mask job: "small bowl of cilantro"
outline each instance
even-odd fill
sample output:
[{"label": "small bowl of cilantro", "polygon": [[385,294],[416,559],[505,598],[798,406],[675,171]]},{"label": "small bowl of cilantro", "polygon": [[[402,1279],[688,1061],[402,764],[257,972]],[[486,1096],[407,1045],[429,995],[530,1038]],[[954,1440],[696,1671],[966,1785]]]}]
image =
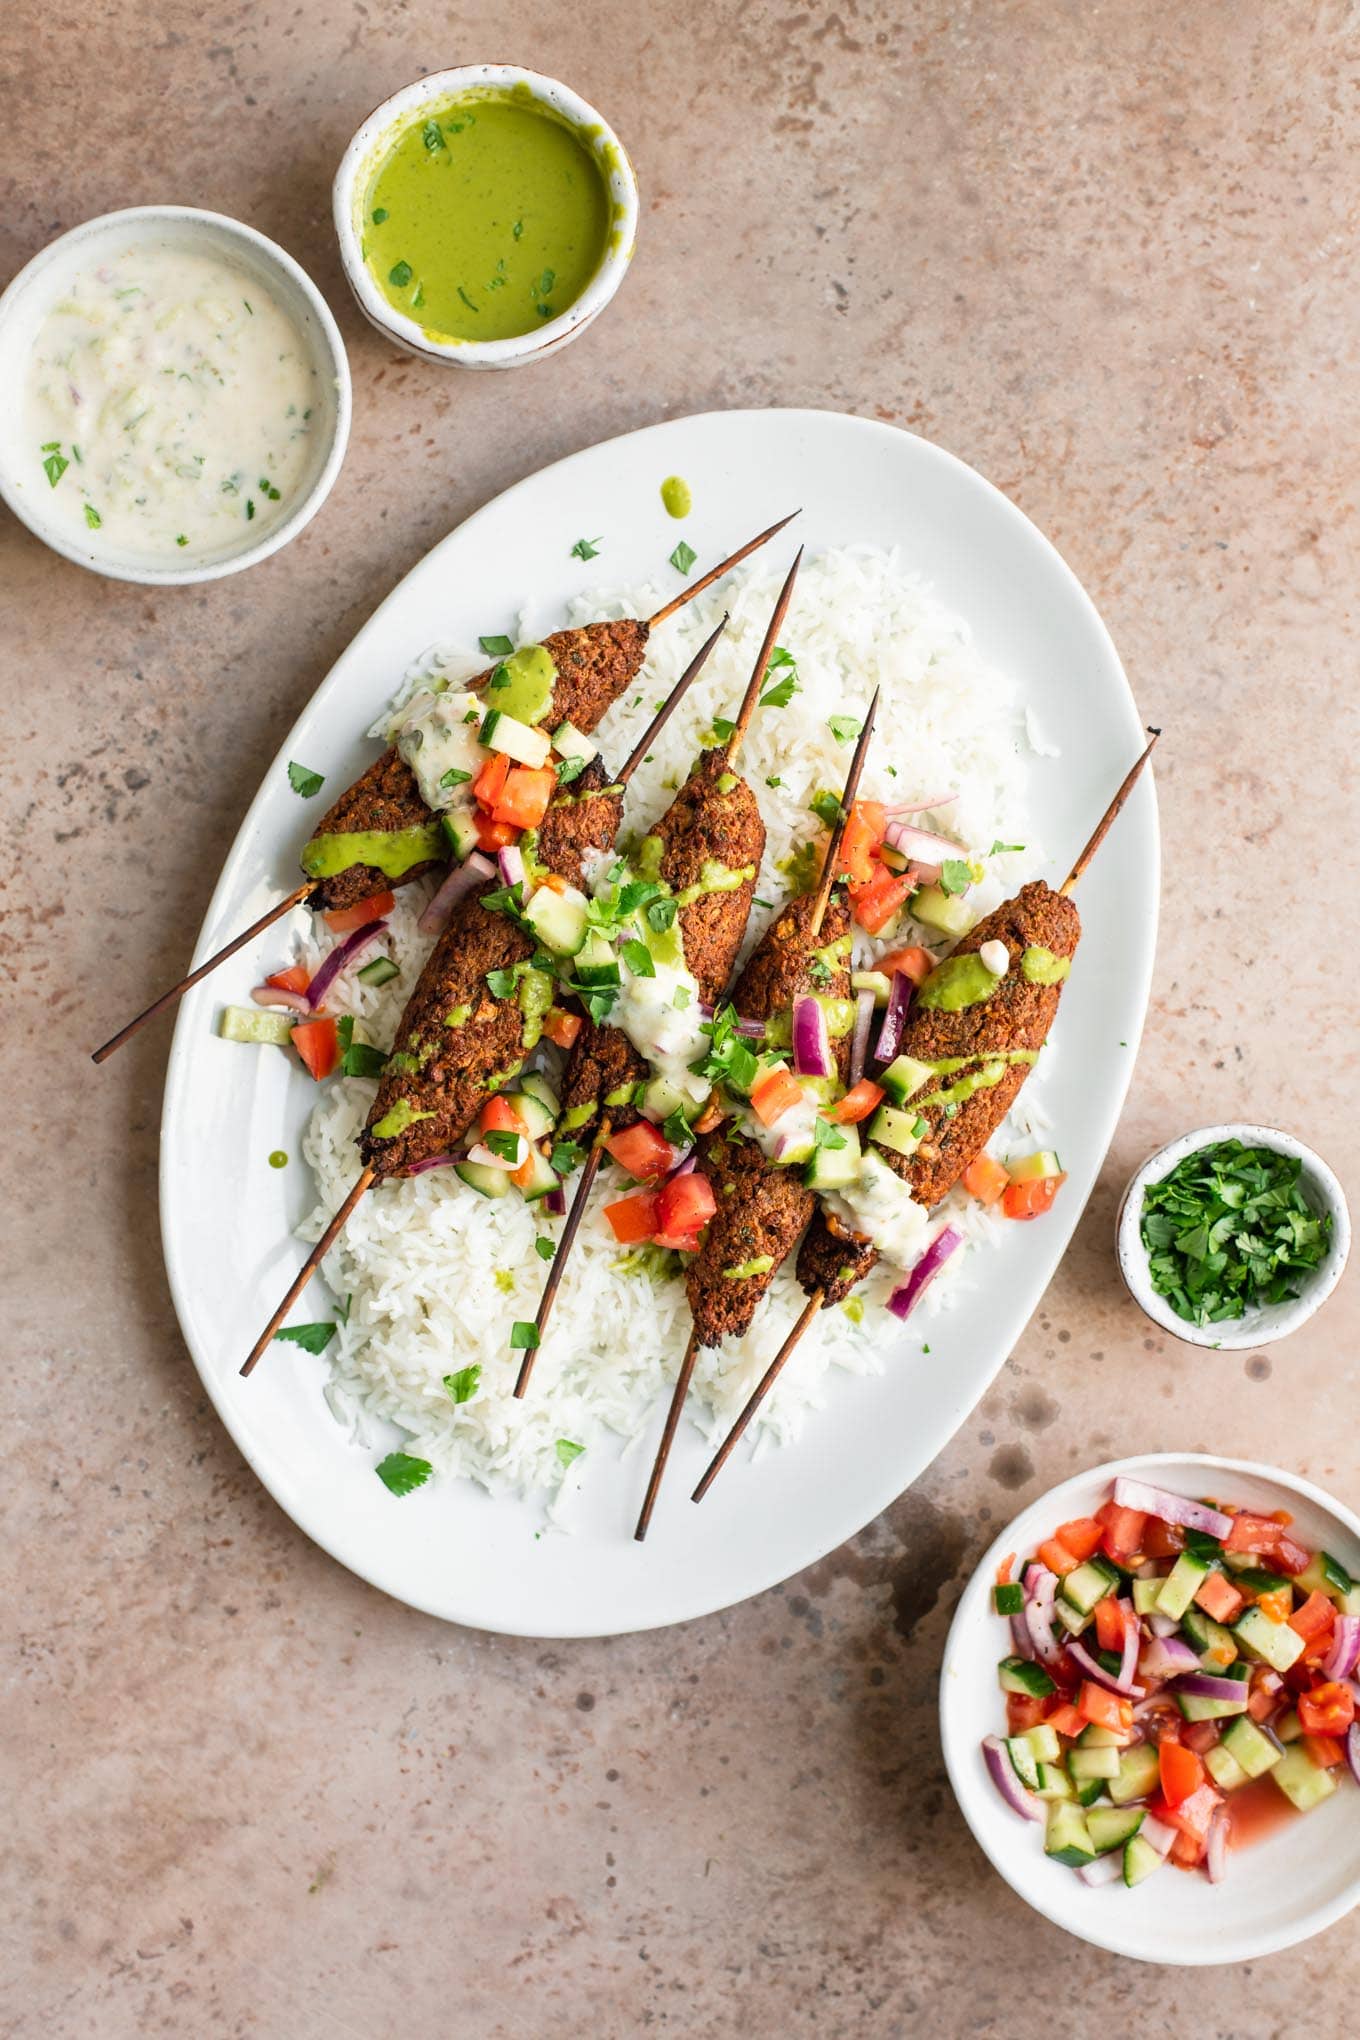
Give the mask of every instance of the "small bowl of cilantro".
[{"label": "small bowl of cilantro", "polygon": [[1231,1123],[1190,1132],[1154,1153],[1133,1175],[1121,1203],[1115,1232],[1119,1265],[1130,1294],[1153,1321],[1186,1343],[1237,1351],[1279,1340],[1297,1329],[1319,1308],[1339,1281],[1350,1249],[1350,1221],[1344,1193],[1332,1169],[1306,1145],[1275,1128]]}]

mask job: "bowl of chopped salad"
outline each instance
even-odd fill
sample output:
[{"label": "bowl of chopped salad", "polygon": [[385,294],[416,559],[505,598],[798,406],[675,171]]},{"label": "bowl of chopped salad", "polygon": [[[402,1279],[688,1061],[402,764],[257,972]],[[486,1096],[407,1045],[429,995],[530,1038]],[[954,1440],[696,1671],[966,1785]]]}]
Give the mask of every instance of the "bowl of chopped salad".
[{"label": "bowl of chopped salad", "polygon": [[1343,1916],[1360,1896],[1360,1519],[1313,1484],[1277,1468],[1204,1455],[1160,1454],[1114,1462],[1062,1483],[1018,1516],[998,1538],[964,1591],[949,1634],[941,1677],[942,1743],[954,1793],[980,1847],[1020,1896],[1065,1931],[1133,1959],[1183,1965],[1247,1961],[1301,1942]]},{"label": "bowl of chopped salad", "polygon": [[1350,1220],[1342,1186],[1323,1158],[1289,1134],[1256,1124],[1224,1124],[1190,1132],[1152,1154],[1133,1175],[1121,1200],[1116,1226],[1117,1255],[1125,1286],[1149,1318],[1185,1343],[1237,1351],[1279,1340],[1300,1327],[1332,1293],[1344,1269],[1350,1245]]}]

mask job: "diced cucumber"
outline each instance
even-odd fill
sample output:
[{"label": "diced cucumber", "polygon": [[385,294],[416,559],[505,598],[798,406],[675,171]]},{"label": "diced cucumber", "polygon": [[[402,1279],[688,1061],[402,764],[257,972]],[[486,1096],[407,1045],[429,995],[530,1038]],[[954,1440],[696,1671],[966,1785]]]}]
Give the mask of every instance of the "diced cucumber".
[{"label": "diced cucumber", "polygon": [[669,1077],[662,1075],[651,1079],[647,1084],[640,1108],[644,1115],[658,1125],[663,1123],[676,1111],[689,1112],[694,1106],[694,1099]]},{"label": "diced cucumber", "polygon": [[853,1183],[860,1172],[862,1157],[857,1128],[851,1124],[838,1128],[843,1137],[843,1145],[839,1147],[822,1146],[815,1149],[804,1173],[806,1187],[816,1190],[839,1189]]},{"label": "diced cucumber", "polygon": [[1132,1583],[1132,1597],[1135,1610],[1139,1615],[1146,1615],[1154,1612],[1163,1581],[1161,1576],[1144,1579],[1134,1579]]},{"label": "diced cucumber", "polygon": [[1149,1744],[1136,1745],[1122,1753],[1118,1776],[1110,1781],[1107,1789],[1111,1800],[1119,1807],[1146,1797],[1158,1788],[1159,1768],[1157,1749]]},{"label": "diced cucumber", "polygon": [[1060,1587],[1061,1598],[1088,1616],[1099,1602],[1120,1587],[1120,1573],[1098,1556],[1080,1565],[1062,1579]]},{"label": "diced cucumber", "polygon": [[511,1109],[517,1112],[523,1122],[530,1140],[536,1140],[551,1132],[556,1121],[556,1114],[549,1112],[540,1100],[525,1089],[506,1093],[506,1102]]},{"label": "diced cucumber", "polygon": [[1203,1761],[1206,1771],[1221,1791],[1228,1792],[1238,1789],[1249,1781],[1247,1774],[1228,1748],[1221,1741],[1204,1753]]},{"label": "diced cucumber", "polygon": [[1013,1159],[1007,1157],[1006,1168],[1012,1182],[1021,1182],[1045,1180],[1062,1174],[1060,1160],[1054,1151],[1040,1150],[1033,1154]]},{"label": "diced cucumber", "polygon": [[1041,1666],[1016,1655],[1001,1660],[998,1669],[999,1683],[1002,1691],[1041,1698],[1049,1696],[1056,1690],[1054,1681]]},{"label": "diced cucumber", "polygon": [[577,953],[574,975],[577,981],[588,988],[595,989],[616,986],[621,982],[618,960],[609,942],[598,933],[590,933]]},{"label": "diced cucumber", "polygon": [[[1298,1584],[1306,1595],[1308,1589],[1302,1585],[1306,1575],[1300,1575],[1298,1581],[1293,1581],[1288,1577],[1260,1567],[1254,1563],[1255,1554],[1246,1554],[1251,1563],[1236,1572],[1235,1585],[1257,1595],[1277,1592]],[[1230,1566],[1236,1555],[1229,1553],[1224,1555]]]},{"label": "diced cucumber", "polygon": [[383,955],[374,958],[357,971],[358,980],[376,988],[391,981],[400,975],[399,967],[390,957]]},{"label": "diced cucumber", "polygon": [[884,1147],[905,1156],[914,1154],[920,1144],[921,1135],[917,1130],[918,1126],[924,1130],[925,1123],[920,1116],[909,1109],[905,1111],[883,1103],[878,1108],[869,1124],[868,1131],[870,1138]]},{"label": "diced cucumber", "polygon": [[966,933],[973,923],[973,915],[963,896],[946,894],[937,884],[920,887],[912,896],[908,904],[911,915],[920,923],[937,929],[947,935],[959,937]]},{"label": "diced cucumber", "polygon": [[1092,1842],[1098,1853],[1105,1853],[1122,1846],[1138,1832],[1145,1818],[1144,1808],[1136,1807],[1093,1807],[1087,1815],[1087,1827]]},{"label": "diced cucumber", "polygon": [[1251,1657],[1282,1673],[1290,1668],[1306,1648],[1305,1639],[1287,1623],[1272,1621],[1258,1605],[1245,1610],[1232,1626],[1232,1632],[1240,1647]]},{"label": "diced cucumber", "polygon": [[1095,1748],[1077,1747],[1070,1752],[1068,1762],[1071,1775],[1075,1781],[1095,1779],[1106,1780],[1118,1777],[1121,1767],[1121,1752],[1116,1748]]},{"label": "diced cucumber", "polygon": [[873,992],[876,1007],[885,1008],[889,1002],[891,987],[889,976],[881,972],[870,970],[852,972],[851,979],[852,990],[857,993],[865,991]]},{"label": "diced cucumber", "polygon": [[580,758],[583,764],[588,764],[599,753],[599,747],[592,738],[576,728],[569,722],[564,722],[554,732],[551,739],[552,748],[561,758],[568,759]]},{"label": "diced cucumber", "polygon": [[1296,1709],[1290,1709],[1273,1722],[1274,1731],[1281,1741],[1286,1744],[1297,1742],[1304,1732]]},{"label": "diced cucumber", "polygon": [[876,1079],[894,1105],[902,1106],[928,1083],[933,1081],[934,1073],[930,1065],[907,1055],[898,1055]]},{"label": "diced cucumber", "polygon": [[1217,1669],[1231,1664],[1238,1656],[1237,1645],[1228,1629],[1191,1605],[1181,1619],[1181,1628],[1187,1640],[1201,1654],[1201,1662],[1206,1668]]},{"label": "diced cucumber", "polygon": [[1163,1867],[1164,1857],[1140,1834],[1136,1834],[1124,1845],[1123,1866],[1123,1882],[1127,1888],[1135,1887]]},{"label": "diced cucumber", "polygon": [[586,940],[589,903],[585,895],[572,886],[559,893],[548,886],[540,886],[534,891],[524,910],[525,916],[544,947],[559,955],[578,956]]},{"label": "diced cucumber", "polygon": [[1195,1595],[1210,1569],[1207,1563],[1187,1551],[1183,1551],[1159,1590],[1155,1610],[1175,1620],[1180,1620],[1191,1606]]},{"label": "diced cucumber", "polygon": [[995,1613],[1007,1616],[1022,1613],[1024,1608],[1024,1589],[1018,1582],[999,1582],[994,1585],[992,1592],[993,1609]]},{"label": "diced cucumber", "polygon": [[299,1023],[300,1016],[293,1013],[252,1006],[226,1006],[220,1015],[217,1030],[220,1037],[230,1041],[287,1046],[290,1042],[293,1027]]},{"label": "diced cucumber", "polygon": [[1091,1613],[1077,1608],[1059,1596],[1055,1602],[1054,1613],[1069,1634],[1077,1635],[1087,1628],[1092,1619]]},{"label": "diced cucumber", "polygon": [[1106,1781],[1098,1778],[1074,1782],[1074,1790],[1077,1803],[1087,1809],[1101,1800],[1105,1790]]},{"label": "diced cucumber", "polygon": [[1258,1725],[1244,1714],[1232,1721],[1222,1733],[1222,1747],[1228,1750],[1248,1777],[1255,1778],[1271,1770],[1281,1761],[1282,1753]]},{"label": "diced cucumber", "polygon": [[455,1165],[455,1172],[460,1179],[479,1194],[488,1198],[498,1198],[506,1194],[510,1187],[509,1173],[505,1170],[465,1161]]},{"label": "diced cucumber", "polygon": [[536,1147],[531,1149],[527,1162],[528,1180],[518,1186],[526,1201],[538,1201],[559,1187],[560,1180],[547,1157]]},{"label": "diced cucumber", "polygon": [[1094,1860],[1096,1852],[1087,1825],[1087,1817],[1081,1808],[1068,1802],[1058,1802],[1050,1805],[1046,1823],[1045,1855],[1073,1867],[1079,1867]]},{"label": "diced cucumber", "polygon": [[1057,1764],[1061,1757],[1061,1746],[1057,1732],[1048,1723],[1041,1723],[1025,1732],[1025,1738],[1029,1743],[1037,1759],[1044,1763]]},{"label": "diced cucumber", "polygon": [[561,1109],[559,1098],[545,1076],[539,1072],[531,1072],[520,1079],[520,1090],[537,1101],[548,1112],[553,1123],[558,1119]]},{"label": "diced cucumber", "polygon": [[485,718],[479,732],[479,741],[490,750],[506,755],[518,763],[537,769],[546,764],[550,751],[550,741],[545,733],[501,711],[492,709]]},{"label": "diced cucumber", "polygon": [[1307,1811],[1337,1790],[1336,1772],[1316,1767],[1301,1744],[1289,1748],[1270,1774],[1274,1781],[1298,1810]]},{"label": "diced cucumber", "polygon": [[1039,1763],[1038,1768],[1038,1780],[1034,1789],[1036,1797],[1050,1801],[1072,1800],[1075,1796],[1073,1783],[1062,1764]]},{"label": "diced cucumber", "polygon": [[455,862],[462,863],[478,848],[478,835],[472,809],[460,808],[442,813],[440,819]]},{"label": "diced cucumber", "polygon": [[1079,1746],[1086,1749],[1123,1748],[1129,1744],[1129,1733],[1122,1731],[1117,1731],[1096,1723],[1088,1723],[1078,1738]]},{"label": "diced cucumber", "polygon": [[1040,1765],[1027,1739],[1021,1736],[1006,1739],[1006,1747],[1012,1766],[1021,1782],[1029,1789],[1034,1790],[1039,1784]]},{"label": "diced cucumber", "polygon": [[1248,1702],[1248,1688],[1243,1684],[1240,1697],[1220,1699],[1187,1694],[1176,1690],[1174,1697],[1184,1719],[1190,1722],[1197,1722],[1219,1720],[1245,1713]]}]

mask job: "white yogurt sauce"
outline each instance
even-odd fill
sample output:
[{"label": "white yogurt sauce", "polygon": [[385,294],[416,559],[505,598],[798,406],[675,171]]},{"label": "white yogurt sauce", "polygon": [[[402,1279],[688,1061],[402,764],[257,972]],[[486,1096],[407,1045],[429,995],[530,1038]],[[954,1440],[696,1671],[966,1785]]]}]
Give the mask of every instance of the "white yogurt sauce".
[{"label": "white yogurt sauce", "polygon": [[769,1158],[789,1166],[811,1159],[815,1145],[815,1128],[821,1102],[821,1097],[803,1085],[801,1103],[789,1105],[772,1124],[766,1125],[750,1107],[740,1116],[739,1131],[758,1145]]},{"label": "white yogurt sauce", "polygon": [[189,561],[251,543],[290,514],[309,455],[310,423],[318,402],[318,375],[300,332],[259,280],[223,258],[147,241],[77,275],[50,310],[35,337],[25,395],[25,424],[40,485],[44,469],[51,494],[45,507],[85,543],[161,560]]},{"label": "white yogurt sauce", "polygon": [[865,1147],[857,1180],[840,1190],[821,1192],[824,1204],[854,1231],[872,1237],[881,1258],[902,1269],[912,1268],[921,1253],[930,1213],[913,1198],[908,1187],[870,1145]]},{"label": "white yogurt sauce", "polygon": [[485,713],[485,704],[472,691],[451,689],[441,694],[421,692],[409,703],[395,734],[396,749],[416,777],[422,798],[432,811],[446,811],[471,805],[471,784],[489,756],[478,741],[478,731]]},{"label": "white yogurt sauce", "polygon": [[621,965],[621,993],[609,1017],[612,1023],[623,1030],[639,1053],[650,1063],[655,1074],[669,1081],[685,1096],[701,1104],[712,1090],[707,1080],[693,1072],[688,1066],[706,1055],[711,1045],[709,1037],[701,1031],[703,1023],[697,981],[685,966],[657,960],[653,977],[635,975],[624,961]]}]

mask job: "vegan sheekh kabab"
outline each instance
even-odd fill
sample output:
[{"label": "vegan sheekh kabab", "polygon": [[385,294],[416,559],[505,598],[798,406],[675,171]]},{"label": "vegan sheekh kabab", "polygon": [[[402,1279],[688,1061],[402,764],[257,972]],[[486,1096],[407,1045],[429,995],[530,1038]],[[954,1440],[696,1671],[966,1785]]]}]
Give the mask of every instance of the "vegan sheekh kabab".
[{"label": "vegan sheekh kabab", "polygon": [[[92,1055],[100,1064],[144,1025],[285,914],[303,903],[320,912],[344,914],[477,849],[493,852],[542,817],[559,762],[583,755],[581,743],[639,675],[652,631],[782,530],[796,512],[761,532],[646,619],[604,620],[550,634],[540,644],[510,648],[482,673],[440,692],[423,691],[404,706],[383,752],[329,808],[301,853],[305,882],[146,1008]],[[499,777],[498,799],[489,810],[478,808],[471,793],[485,772]]]},{"label": "vegan sheekh kabab", "polygon": [[[360,1140],[362,1171],[240,1369],[249,1375],[358,1202],[373,1184],[454,1160],[472,1188],[499,1189],[505,1161],[518,1174],[542,1164],[543,1184],[520,1183],[538,1195],[557,1184],[552,1166],[508,1118],[490,1124],[491,1094],[518,1073],[553,1007],[557,958],[545,942],[565,913],[586,915],[587,866],[611,851],[621,825],[624,789],[661,729],[705,663],[728,621],[724,618],[701,647],[617,776],[611,779],[597,755],[571,784],[559,790],[537,828],[500,852],[500,874],[483,859],[452,908],[408,1000]],[[458,1160],[454,1151],[480,1114],[485,1148]],[[530,873],[543,877],[521,912]]]},{"label": "vegan sheekh kabab", "polygon": [[[684,1274],[693,1327],[679,1371],[635,1533],[639,1541],[646,1536],[700,1349],[746,1333],[776,1274],[807,1226],[824,1179],[841,1180],[829,1156],[847,1145],[846,1136],[822,1113],[849,1065],[849,1029],[833,1025],[832,1016],[850,1008],[850,905],[843,885],[836,883],[841,847],[872,736],[878,703],[876,693],[864,719],[815,892],[790,902],[766,931],[738,977],[727,1013],[715,1020],[710,1042],[715,1076],[734,1086],[742,1109],[705,1131],[696,1149],[697,1172],[708,1185],[711,1217]],[[766,1068],[739,1031],[745,1025],[764,1044]],[[780,1037],[786,1026],[799,1077],[790,1072]]]},{"label": "vegan sheekh kabab", "polygon": [[[623,982],[600,995],[589,1023],[571,1049],[564,1077],[559,1134],[577,1145],[593,1140],[533,1326],[517,1326],[513,1335],[527,1348],[514,1392],[525,1395],[557,1291],[602,1159],[608,1153],[642,1183],[665,1176],[676,1164],[676,1146],[691,1142],[691,1122],[701,1119],[710,1087],[691,1068],[707,1046],[703,1019],[721,1000],[742,947],[766,839],[755,796],[735,768],[790,603],[802,555],[799,551],[774,606],[740,708],[725,741],[701,752],[672,804],[639,846],[634,868],[619,869],[609,895],[634,919],[633,939],[622,942]],[[651,1236],[681,1251],[694,1249],[699,1230],[712,1216],[712,1198],[703,1176],[678,1170],[660,1192],[639,1192]]]},{"label": "vegan sheekh kabab", "polygon": [[[905,1189],[923,1232],[927,1215],[960,1180],[986,1203],[1004,1196],[1009,1217],[1034,1217],[1049,1208],[1063,1179],[1056,1158],[1045,1150],[1008,1171],[985,1153],[1048,1038],[1082,930],[1071,894],[1124,804],[1158,738],[1155,730],[1060,888],[1033,881],[977,923],[916,987],[905,974],[893,973],[899,1011],[890,1060],[873,1084],[865,1153],[874,1179],[887,1170]],[[878,1263],[882,1243],[866,1220],[870,1209],[843,1194],[824,1200],[803,1238],[795,1269],[809,1301],[694,1490],[692,1500],[702,1500],[819,1310],[841,1304]],[[963,1240],[957,1229],[946,1225],[923,1250],[887,1307],[904,1320],[929,1282]]]}]

